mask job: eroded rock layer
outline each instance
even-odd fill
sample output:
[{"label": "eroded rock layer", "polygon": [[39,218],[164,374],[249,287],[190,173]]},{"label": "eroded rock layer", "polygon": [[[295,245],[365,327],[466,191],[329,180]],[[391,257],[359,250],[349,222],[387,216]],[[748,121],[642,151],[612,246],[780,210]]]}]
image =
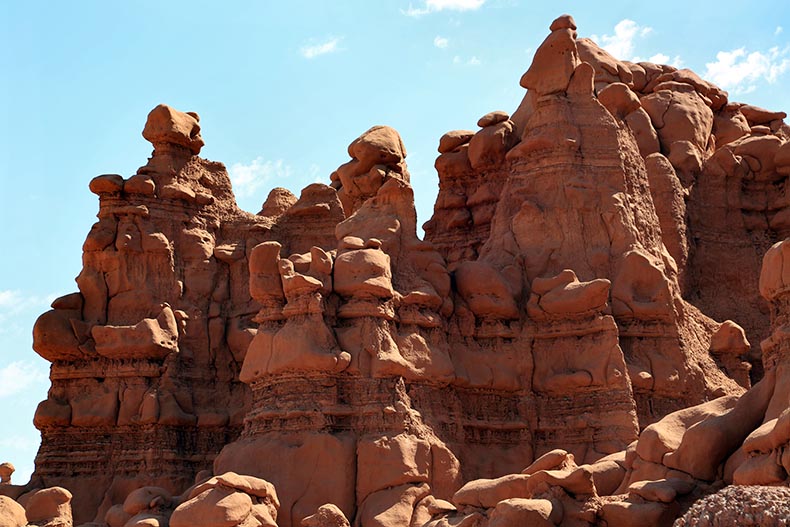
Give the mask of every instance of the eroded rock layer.
[{"label": "eroded rock layer", "polygon": [[[350,159],[330,176],[330,185],[310,184],[298,198],[285,189],[273,189],[257,215],[238,210],[224,165],[197,157],[203,144],[198,116],[160,105],[150,113],[143,134],[155,147],[151,159],[131,177],[100,175],[89,186],[100,198],[98,220],[86,239],[78,292],[59,298],[34,327],[34,350],[52,363],[50,393],[35,414],[42,441],[32,482],[18,487],[0,472],[0,510],[14,526],[32,515],[47,525],[158,526],[371,526],[667,525],[697,498],[728,484],[786,485],[788,480],[787,283],[783,270],[787,251],[784,190],[790,164],[785,114],[728,102],[726,93],[685,69],[619,61],[588,39],[578,38],[571,16],[556,19],[520,83],[528,92],[514,114],[494,110],[478,120],[479,131],[450,131],[440,139],[437,166],[440,184],[435,210],[420,240],[404,144],[395,129],[376,125],[348,145]],[[769,332],[760,362],[754,345]]]}]

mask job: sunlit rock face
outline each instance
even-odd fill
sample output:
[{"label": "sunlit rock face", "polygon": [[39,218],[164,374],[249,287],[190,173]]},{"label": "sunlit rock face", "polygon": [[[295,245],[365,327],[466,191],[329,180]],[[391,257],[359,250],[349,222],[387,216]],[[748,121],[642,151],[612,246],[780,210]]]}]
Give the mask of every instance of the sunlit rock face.
[{"label": "sunlit rock face", "polygon": [[479,118],[477,130],[450,131],[438,140],[439,195],[420,240],[405,147],[396,129],[375,125],[349,144],[349,159],[323,183],[307,186],[298,198],[282,187],[272,190],[257,215],[238,210],[224,165],[198,157],[203,144],[198,114],[159,105],[149,115],[142,134],[155,148],[149,161],[132,176],[101,175],[89,187],[99,198],[98,220],[86,238],[77,292],[60,298],[35,322],[34,350],[51,363],[51,389],[35,415],[43,440],[30,485],[13,485],[0,472],[1,513],[17,521],[21,510],[46,522],[107,525],[348,526],[666,525],[696,499],[728,484],[786,485],[790,467],[787,365],[787,241],[785,186],[790,170],[789,132],[783,114],[729,101],[726,93],[686,69],[617,60],[589,39],[578,38],[572,16],[558,17],[520,82],[527,94],[515,112],[493,111]]}]

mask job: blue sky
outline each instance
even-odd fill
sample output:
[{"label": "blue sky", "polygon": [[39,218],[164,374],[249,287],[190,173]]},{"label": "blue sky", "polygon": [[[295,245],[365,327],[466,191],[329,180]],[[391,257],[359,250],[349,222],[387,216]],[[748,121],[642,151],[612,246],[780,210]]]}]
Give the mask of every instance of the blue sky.
[{"label": "blue sky", "polygon": [[271,187],[284,186],[295,192],[315,181],[328,182],[329,173],[347,160],[346,145],[371,126],[384,123],[399,130],[406,145],[420,223],[429,220],[438,182],[433,166],[439,137],[450,129],[474,129],[477,118],[492,110],[514,111],[524,94],[518,82],[554,18],[565,11],[574,15],[581,36],[591,36],[620,58],[661,61],[688,67],[730,91],[731,98],[778,110],[790,109],[790,4],[786,0],[760,1],[681,2],[476,0],[304,1],[132,1],[128,2],[8,0],[0,6],[0,142],[0,223],[5,231],[6,249],[0,264],[0,459],[16,464],[15,483],[28,481],[39,436],[31,423],[36,404],[46,396],[48,365],[31,350],[32,322],[54,298],[77,290],[74,281],[81,267],[81,246],[98,210],[97,198],[87,190],[89,180],[100,173],[118,173],[128,177],[144,164],[152,148],[140,135],[147,113],[160,102],[200,114],[205,146],[201,155],[228,165],[241,207],[256,213]]}]

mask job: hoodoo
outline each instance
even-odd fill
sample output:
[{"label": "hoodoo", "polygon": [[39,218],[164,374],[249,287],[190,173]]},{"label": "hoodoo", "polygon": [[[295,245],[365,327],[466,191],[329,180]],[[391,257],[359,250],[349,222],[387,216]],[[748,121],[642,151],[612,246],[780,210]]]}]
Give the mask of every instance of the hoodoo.
[{"label": "hoodoo", "polygon": [[51,363],[51,389],[34,416],[43,440],[29,484],[11,484],[11,464],[0,465],[0,525],[238,527],[273,526],[452,527],[708,525],[719,511],[735,526],[761,502],[760,525],[784,525],[790,467],[790,275],[790,131],[784,114],[729,101],[727,93],[686,69],[620,60],[578,34],[572,16],[557,18],[519,83],[527,91],[518,109],[484,114],[473,131],[450,131],[439,139],[437,202],[420,240],[405,147],[396,129],[375,125],[349,144],[347,162],[296,197],[284,188],[273,189],[257,215],[238,209],[224,165],[198,157],[203,145],[199,115],[160,105],[150,112],[142,134],[154,147],[151,158],[133,176],[99,175],[88,186],[99,198],[98,219],[85,242],[77,292],[58,298],[34,325],[34,350]]}]

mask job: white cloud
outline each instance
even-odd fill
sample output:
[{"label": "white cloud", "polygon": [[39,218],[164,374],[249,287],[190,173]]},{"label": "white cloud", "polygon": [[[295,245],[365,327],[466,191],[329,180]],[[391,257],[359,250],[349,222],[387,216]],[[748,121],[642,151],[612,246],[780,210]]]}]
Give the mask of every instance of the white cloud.
[{"label": "white cloud", "polygon": [[790,67],[790,48],[781,49],[774,47],[764,52],[757,51],[749,52],[743,47],[729,51],[721,51],[717,53],[715,62],[706,63],[706,71],[704,77],[715,84],[736,94],[744,94],[756,90],[756,83],[763,81],[773,85]]},{"label": "white cloud", "polygon": [[306,45],[301,48],[300,52],[304,58],[311,59],[323,55],[335,52],[341,50],[338,46],[342,38],[340,37],[332,37],[325,41],[313,44]]},{"label": "white cloud", "polygon": [[775,37],[776,36],[780,35],[783,31],[783,27],[781,26],[777,26],[774,32]]},{"label": "white cloud", "polygon": [[38,365],[31,361],[16,361],[0,367],[0,398],[16,395],[24,391],[30,386],[47,380],[47,373]]},{"label": "white cloud", "polygon": [[597,44],[620,60],[629,60],[633,58],[634,54],[634,39],[648,35],[654,29],[647,26],[641,26],[632,20],[625,18],[617,23],[614,27],[614,35],[592,35],[591,37]]},{"label": "white cloud", "polygon": [[274,179],[278,180],[276,184],[280,184],[279,180],[290,178],[292,173],[291,167],[284,163],[283,159],[275,160],[265,160],[260,156],[247,164],[241,163],[235,163],[230,166],[228,170],[234,192],[237,197],[243,197],[253,195],[259,187]]},{"label": "white cloud", "polygon": [[652,32],[652,28],[647,26],[641,26],[632,20],[628,19],[624,19],[617,23],[614,29],[614,35],[601,35],[603,36],[592,35],[591,39],[597,43],[616,58],[623,60],[631,60],[634,56],[634,40],[639,37],[644,37]]},{"label": "white cloud", "polygon": [[[679,55],[677,55],[672,59],[667,55],[662,53],[658,53],[648,58],[647,57],[647,62],[651,62],[657,64],[667,64],[677,68],[681,68],[683,66],[683,62]],[[638,56],[633,58],[635,62],[641,61]]]},{"label": "white cloud", "polygon": [[658,64],[667,64],[670,58],[668,55],[662,53],[658,53],[648,58],[647,61],[650,62]]},{"label": "white cloud", "polygon": [[423,7],[414,7],[410,4],[407,10],[400,10],[404,14],[413,17],[420,17],[430,13],[448,10],[449,11],[464,11],[477,10],[484,4],[486,0],[425,0]]},{"label": "white cloud", "polygon": [[[649,35],[653,32],[653,28],[648,26],[642,26],[630,19],[623,19],[614,26],[614,35],[592,35],[591,39],[617,59],[638,62],[645,60],[639,56],[635,54],[635,50],[637,41]],[[682,67],[683,62],[678,54],[672,59],[667,55],[663,53],[657,53],[646,59],[647,61],[660,64],[668,64],[678,68]]]},{"label": "white cloud", "polygon": [[433,42],[435,47],[442,49],[447,48],[449,44],[449,40],[447,38],[439,36],[436,36]]},{"label": "white cloud", "polygon": [[468,65],[479,65],[482,63],[481,62],[476,56],[472,56],[467,62]]}]

